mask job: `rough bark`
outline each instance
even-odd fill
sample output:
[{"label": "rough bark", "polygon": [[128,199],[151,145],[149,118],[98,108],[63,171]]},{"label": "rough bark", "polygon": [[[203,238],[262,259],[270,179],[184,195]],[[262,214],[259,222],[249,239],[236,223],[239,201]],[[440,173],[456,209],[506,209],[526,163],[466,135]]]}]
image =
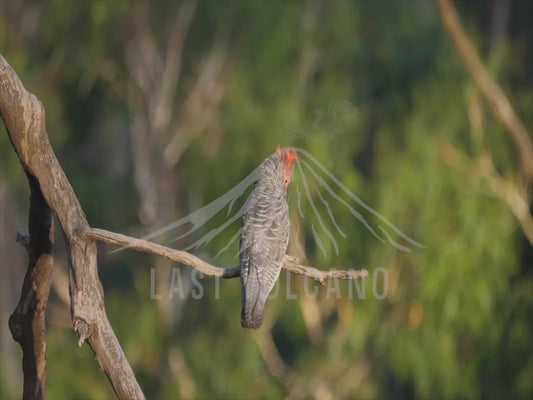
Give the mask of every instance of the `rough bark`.
[{"label": "rough bark", "polygon": [[132,370],[109,323],[104,306],[102,285],[99,280],[97,269],[97,250],[94,242],[77,234],[89,227],[85,214],[49,143],[45,125],[45,115],[43,107],[37,98],[26,90],[15,72],[2,56],[0,56],[0,113],[3,119],[12,144],[27,174],[39,187],[44,199],[58,219],[65,236],[67,243],[70,279],[71,312],[74,328],[79,336],[79,346],[86,340],[93,350],[100,365],[108,377],[119,398],[126,399],[142,399],[144,396],[135,378]]},{"label": "rough bark", "polygon": [[30,190],[29,236],[17,235],[17,241],[21,242],[27,248],[29,255],[29,263],[24,280],[20,299],[16,308],[9,319],[9,327],[14,340],[20,344],[23,352],[23,360],[22,364],[24,377],[23,399],[44,399],[46,384],[46,335],[45,314],[51,281],[53,262],[52,252],[54,237],[52,219],[52,212],[42,195],[37,181],[31,174],[27,173]]},{"label": "rough bark", "polygon": [[[23,359],[25,384],[24,389],[24,398],[44,398],[46,378],[46,346],[44,314],[49,291],[52,266],[52,214],[57,217],[66,238],[70,278],[71,315],[75,331],[79,336],[79,346],[86,340],[93,350],[100,365],[108,377],[118,397],[122,399],[145,399],[109,322],[105,311],[103,289],[98,276],[96,240],[158,255],[194,267],[206,275],[224,278],[234,278],[240,276],[240,268],[223,268],[211,265],[191,254],[120,234],[90,227],[79,202],[49,143],[45,125],[45,116],[43,106],[35,96],[26,91],[17,75],[0,54],[0,112],[12,144],[28,177],[31,193],[30,222],[30,237],[27,244],[30,254],[30,264],[24,283],[20,302],[10,320],[10,327],[14,338],[21,343],[24,352]],[[323,271],[299,264],[293,257],[285,256],[283,268],[293,273],[308,276],[322,284],[329,279],[355,279],[367,277],[368,271]]]}]

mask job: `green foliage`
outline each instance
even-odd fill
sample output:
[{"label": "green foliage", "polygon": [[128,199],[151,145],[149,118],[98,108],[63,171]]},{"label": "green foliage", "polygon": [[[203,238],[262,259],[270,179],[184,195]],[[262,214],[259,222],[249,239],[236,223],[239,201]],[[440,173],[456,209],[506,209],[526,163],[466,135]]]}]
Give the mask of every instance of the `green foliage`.
[{"label": "green foliage", "polygon": [[[175,133],[154,138],[154,179],[178,181],[172,202],[177,219],[214,200],[246,176],[280,144],[304,148],[360,198],[425,247],[405,253],[377,240],[340,202],[329,202],[347,238],[338,241],[338,256],[332,242],[324,240],[324,255],[312,235],[313,211],[309,202],[302,205],[303,217],[299,217],[296,190],[305,184],[297,166],[290,192],[292,222],[299,227],[309,264],[327,268],[368,268],[371,277],[363,282],[332,283],[318,289],[316,299],[305,295],[317,286],[298,277],[282,274],[277,297],[268,302],[265,329],[255,333],[240,328],[240,282],[202,279],[203,295],[195,299],[190,269],[129,251],[109,255],[107,246],[100,248],[100,270],[110,320],[148,398],[312,398],[530,398],[533,394],[533,302],[532,251],[509,207],[472,170],[455,167],[447,151],[453,145],[475,168],[481,155],[490,154],[495,168],[506,181],[521,184],[514,146],[465,71],[442,27],[434,5],[424,2],[245,2],[201,2],[187,36],[173,112],[179,114],[195,81],[199,66],[221,32],[229,38],[228,78],[216,126],[218,133],[208,132],[193,138],[175,167],[167,169],[159,152]],[[144,11],[159,55],[163,54],[179,5],[172,2],[152,3],[143,8],[124,1],[72,2],[56,0],[48,3],[23,2],[25,21],[14,9],[0,14],[0,52],[45,106],[50,139],[92,225],[141,236],[152,228],[139,223],[139,195],[135,185],[131,127],[137,111],[130,97],[133,85],[125,57]],[[511,4],[509,32],[496,50],[487,49],[490,24],[475,18],[487,5],[475,2],[460,10],[461,17],[487,55],[488,63],[529,128],[533,123],[533,81],[531,76],[533,29],[523,16],[532,10],[527,3]],[[114,394],[87,345],[77,349],[77,339],[69,325],[55,322],[69,320],[67,307],[52,293],[48,321],[48,398],[110,398]],[[0,139],[0,197],[5,186],[19,216],[27,213],[26,182],[3,130]],[[210,260],[229,241],[239,226],[233,225],[196,254]],[[170,298],[173,268],[180,269],[186,296]],[[237,243],[214,262],[226,266],[237,266]],[[164,280],[157,288],[161,300],[152,300],[151,267]],[[323,206],[316,191],[327,192],[305,171],[315,204]],[[6,371],[21,360],[1,358],[0,379],[7,377]],[[203,233],[224,223],[226,209],[217,215]],[[10,385],[0,386],[0,397],[15,397]],[[388,285],[383,300],[374,294]],[[351,110],[338,118],[343,103]],[[169,242],[180,233],[170,232],[166,238]],[[114,79],[103,79],[112,70]],[[4,270],[15,267],[2,262]]]}]

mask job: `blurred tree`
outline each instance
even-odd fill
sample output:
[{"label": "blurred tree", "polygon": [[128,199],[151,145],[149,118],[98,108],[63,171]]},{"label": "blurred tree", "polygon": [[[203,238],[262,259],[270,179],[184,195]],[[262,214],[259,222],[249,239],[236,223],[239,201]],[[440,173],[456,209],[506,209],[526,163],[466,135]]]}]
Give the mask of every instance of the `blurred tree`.
[{"label": "blurred tree", "polygon": [[[190,274],[184,274],[184,297],[168,298],[174,265],[126,251],[112,255],[100,250],[100,262],[110,319],[148,398],[308,398],[445,397],[530,398],[533,394],[533,250],[508,203],[495,194],[485,173],[511,183],[531,208],[531,188],[523,186],[513,145],[460,62],[432,2],[253,2],[72,2],[56,0],[48,3],[25,1],[0,3],[0,51],[45,106],[52,143],[93,225],[139,236],[169,223],[211,201],[240,181],[280,144],[305,148],[360,198],[427,247],[408,254],[383,245],[341,207],[332,206],[348,239],[339,242],[339,256],[329,249],[325,258],[314,243],[308,220],[292,209],[293,226],[302,228],[292,238],[291,249],[304,248],[311,264],[368,268],[372,277],[366,281],[366,299],[359,299],[354,284],[340,283],[338,299],[334,287],[320,288],[316,299],[305,294],[315,288],[310,282],[282,275],[279,295],[270,302],[265,329],[254,334],[239,328],[239,282],[202,279],[204,296],[193,299]],[[533,52],[532,3],[496,1],[456,3],[466,29],[527,127],[533,126]],[[24,229],[27,205],[25,181],[4,133],[0,135],[1,323],[0,398],[12,398],[20,393],[19,359],[5,327],[22,278],[13,266],[24,265],[22,251],[8,245],[15,229]],[[49,309],[49,398],[104,398],[113,394],[86,349],[77,352],[69,319],[68,296],[60,290],[67,268],[57,264]],[[199,254],[212,258],[235,233],[228,229]],[[338,122],[327,112],[345,101],[354,108],[351,117]],[[378,268],[384,266],[389,288],[383,301],[374,296],[373,287],[383,288]],[[156,268],[157,292],[163,295],[162,301],[150,300],[151,268]],[[220,256],[220,265],[237,265],[230,251]],[[209,229],[224,221],[225,215],[217,215]],[[61,351],[64,342],[72,341],[72,352]],[[286,282],[298,298],[287,299]],[[179,231],[160,239],[170,241]]]}]

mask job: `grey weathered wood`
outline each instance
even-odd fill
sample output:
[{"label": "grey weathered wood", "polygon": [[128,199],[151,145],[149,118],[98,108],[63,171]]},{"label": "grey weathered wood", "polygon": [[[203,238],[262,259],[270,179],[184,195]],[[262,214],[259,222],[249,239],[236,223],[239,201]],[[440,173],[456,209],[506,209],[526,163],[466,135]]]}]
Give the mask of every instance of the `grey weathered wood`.
[{"label": "grey weathered wood", "polygon": [[144,395],[138,383],[108,320],[105,309],[103,290],[97,273],[97,251],[95,243],[90,239],[78,234],[89,227],[86,217],[75,194],[50,145],[45,125],[45,114],[43,106],[35,96],[27,91],[15,72],[4,58],[0,55],[0,113],[3,119],[12,144],[24,168],[32,179],[36,181],[44,198],[59,221],[67,242],[70,277],[71,312],[74,328],[79,336],[79,346],[86,340],[93,350],[100,365],[108,377],[119,399],[143,399]]},{"label": "grey weathered wood", "polygon": [[[34,205],[42,208],[37,219],[43,216],[45,221],[51,222],[50,209],[55,214],[66,237],[70,270],[71,311],[74,328],[79,336],[79,346],[86,340],[93,350],[100,365],[108,377],[119,399],[145,399],[109,322],[105,311],[103,289],[98,277],[96,240],[165,257],[197,269],[206,275],[228,279],[238,277],[240,273],[240,267],[224,268],[214,266],[189,253],[116,233],[90,227],[80,204],[49,143],[45,125],[45,113],[42,105],[34,95],[26,91],[17,75],[0,54],[0,111],[13,146],[27,174],[32,192],[36,197]],[[307,276],[324,285],[329,279],[360,279],[368,276],[368,271],[323,271],[299,264],[296,258],[285,255],[283,265],[284,269],[295,274]],[[38,355],[42,361],[35,357],[27,359],[32,363],[24,373],[28,373],[28,393],[38,393],[31,398],[43,398],[46,373],[39,375],[37,365],[46,366],[45,354],[46,344],[44,332],[39,338],[42,351]],[[37,294],[43,301],[34,313],[38,314],[44,330],[44,310],[49,288],[49,276],[41,280],[41,291],[37,290]],[[30,240],[28,246],[31,254],[33,233],[39,232],[36,237],[52,239],[50,226],[45,224],[35,231],[31,227],[32,215],[30,215]],[[49,248],[40,249],[46,263],[50,272],[52,267],[51,243]],[[17,336],[21,325],[13,319],[13,337]],[[37,328],[33,323],[29,332],[33,334]],[[31,356],[30,350],[24,350],[24,357]],[[22,299],[27,291],[23,288]],[[24,287],[29,285],[25,280]]]},{"label": "grey weathered wood", "polygon": [[[161,256],[180,263],[184,265],[188,265],[198,270],[207,276],[216,277],[226,279],[236,278],[240,276],[240,267],[224,268],[212,265],[185,251],[170,248],[144,240],[135,238],[101,229],[93,228],[88,228],[80,234],[92,239],[104,242],[125,248]],[[285,255],[282,268],[291,273],[309,277],[323,285],[330,279],[344,279],[348,280],[365,278],[368,277],[368,271],[364,270],[340,270],[322,271],[310,266],[300,265],[297,259],[291,256]]]},{"label": "grey weathered wood", "polygon": [[22,364],[24,377],[23,392],[23,399],[45,399],[47,369],[46,358],[46,327],[45,314],[52,276],[53,260],[52,252],[54,237],[52,211],[46,202],[40,190],[39,184],[31,174],[27,173],[28,181],[30,187],[29,236],[18,234],[16,240],[24,245],[29,254],[29,264],[24,279],[20,299],[16,308],[9,319],[9,327],[14,340],[20,344],[23,352],[23,360]]}]

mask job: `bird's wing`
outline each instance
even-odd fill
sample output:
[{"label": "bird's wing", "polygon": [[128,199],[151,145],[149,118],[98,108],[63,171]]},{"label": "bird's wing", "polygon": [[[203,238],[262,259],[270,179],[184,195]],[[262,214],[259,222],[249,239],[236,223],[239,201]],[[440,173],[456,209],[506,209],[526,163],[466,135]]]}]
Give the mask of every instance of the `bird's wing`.
[{"label": "bird's wing", "polygon": [[281,263],[286,252],[290,231],[288,206],[286,197],[282,196],[272,198],[267,194],[257,193],[250,196],[248,207],[243,217],[244,221],[241,237],[241,265],[244,284],[250,274],[257,274],[258,280],[261,284],[261,292],[269,293],[278,278],[281,267]]}]

